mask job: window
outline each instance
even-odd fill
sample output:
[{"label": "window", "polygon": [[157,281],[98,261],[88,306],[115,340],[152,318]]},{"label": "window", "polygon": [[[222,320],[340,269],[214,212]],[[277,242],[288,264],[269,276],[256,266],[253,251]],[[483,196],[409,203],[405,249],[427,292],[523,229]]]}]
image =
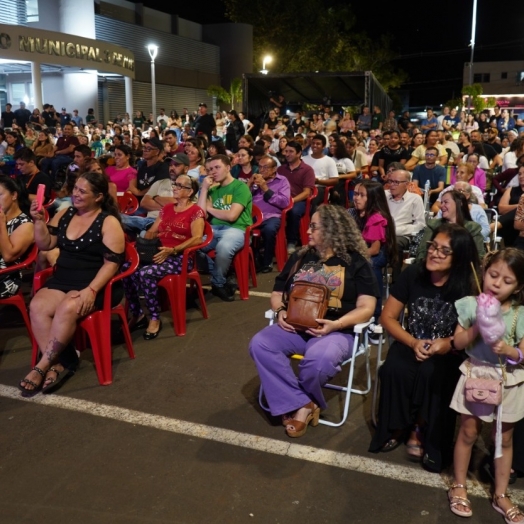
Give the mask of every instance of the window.
[{"label": "window", "polygon": [[27,18],[27,22],[38,22],[39,20],[38,0],[25,0],[26,2]]},{"label": "window", "polygon": [[490,81],[490,73],[478,73],[474,74],[474,80],[473,78],[474,83],[489,83]]},{"label": "window", "polygon": [[501,74],[501,78],[502,80],[506,80],[508,77],[508,73],[506,72],[502,72]]}]

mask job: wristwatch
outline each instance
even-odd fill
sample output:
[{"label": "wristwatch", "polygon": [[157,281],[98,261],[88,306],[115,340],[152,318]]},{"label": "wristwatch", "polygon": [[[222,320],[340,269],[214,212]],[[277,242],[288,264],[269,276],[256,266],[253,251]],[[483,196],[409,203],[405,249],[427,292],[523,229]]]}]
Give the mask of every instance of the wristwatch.
[{"label": "wristwatch", "polygon": [[274,320],[277,320],[279,312],[283,310],[287,310],[286,306],[281,306],[275,310],[274,313]]}]

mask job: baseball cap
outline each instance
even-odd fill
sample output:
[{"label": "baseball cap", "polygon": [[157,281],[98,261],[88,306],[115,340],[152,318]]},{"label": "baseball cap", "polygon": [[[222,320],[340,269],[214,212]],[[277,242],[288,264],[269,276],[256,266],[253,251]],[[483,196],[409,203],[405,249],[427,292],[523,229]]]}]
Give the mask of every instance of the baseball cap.
[{"label": "baseball cap", "polygon": [[199,103],[199,107],[206,107],[207,109],[207,104],[205,103]]},{"label": "baseball cap", "polygon": [[175,162],[179,164],[182,164],[186,166],[189,166],[190,162],[188,157],[186,154],[182,153],[178,153],[174,155],[165,159],[166,161]]},{"label": "baseball cap", "polygon": [[147,144],[147,143],[151,144],[151,146],[160,150],[164,149],[163,148],[163,145],[161,141],[156,137],[151,137],[153,138],[144,139],[143,142]]}]

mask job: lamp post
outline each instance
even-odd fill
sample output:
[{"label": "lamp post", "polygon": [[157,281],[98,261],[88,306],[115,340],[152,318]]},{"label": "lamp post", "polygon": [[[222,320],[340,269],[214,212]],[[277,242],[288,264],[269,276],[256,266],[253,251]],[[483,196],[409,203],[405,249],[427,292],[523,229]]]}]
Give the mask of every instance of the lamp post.
[{"label": "lamp post", "polygon": [[153,123],[157,122],[156,121],[156,95],[155,72],[155,59],[158,53],[158,46],[150,43],[147,47],[149,54],[151,58],[151,76],[152,98],[152,105],[153,119],[154,117]]},{"label": "lamp post", "polygon": [[[476,29],[477,7],[477,0],[473,0],[472,25],[472,31],[470,45],[471,49],[471,53],[469,67],[469,86],[473,85],[473,71],[474,53],[475,43]],[[470,113],[471,107],[471,93],[468,97],[468,114]]]},{"label": "lamp post", "polygon": [[263,59],[263,66],[261,70],[259,71],[263,74],[265,74],[267,75],[269,71],[266,68],[266,64],[267,64],[271,63],[272,59],[273,58],[269,55],[265,55]]}]

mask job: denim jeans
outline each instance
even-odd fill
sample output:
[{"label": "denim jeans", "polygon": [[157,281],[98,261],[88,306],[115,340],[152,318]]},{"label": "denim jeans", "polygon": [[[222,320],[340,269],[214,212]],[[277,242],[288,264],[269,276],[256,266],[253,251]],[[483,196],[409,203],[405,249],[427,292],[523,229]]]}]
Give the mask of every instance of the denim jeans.
[{"label": "denim jeans", "polygon": [[276,239],[280,226],[280,217],[272,217],[262,222],[260,229],[264,246],[264,253],[262,261],[262,266],[265,267],[271,266],[273,262],[273,258],[275,254]]},{"label": "denim jeans", "polygon": [[225,225],[213,225],[213,239],[209,245],[201,251],[205,254],[211,250],[215,250],[216,255],[214,260],[206,256],[209,270],[211,275],[211,284],[217,287],[223,287],[226,283],[226,278],[233,256],[243,247],[244,243],[245,231],[240,229]]},{"label": "denim jeans", "polygon": [[130,232],[139,233],[148,229],[155,222],[155,218],[151,217],[133,216],[124,214],[120,214],[123,227],[126,232]]},{"label": "denim jeans", "polygon": [[74,160],[68,155],[59,155],[53,158],[46,158],[42,160],[41,167],[42,172],[48,174],[50,169],[53,182],[56,177],[57,171],[63,166],[68,165]]},{"label": "denim jeans", "polygon": [[289,210],[287,214],[286,233],[287,243],[295,244],[299,241],[300,225],[300,219],[304,216],[306,207],[306,200],[295,202],[291,210]]}]

